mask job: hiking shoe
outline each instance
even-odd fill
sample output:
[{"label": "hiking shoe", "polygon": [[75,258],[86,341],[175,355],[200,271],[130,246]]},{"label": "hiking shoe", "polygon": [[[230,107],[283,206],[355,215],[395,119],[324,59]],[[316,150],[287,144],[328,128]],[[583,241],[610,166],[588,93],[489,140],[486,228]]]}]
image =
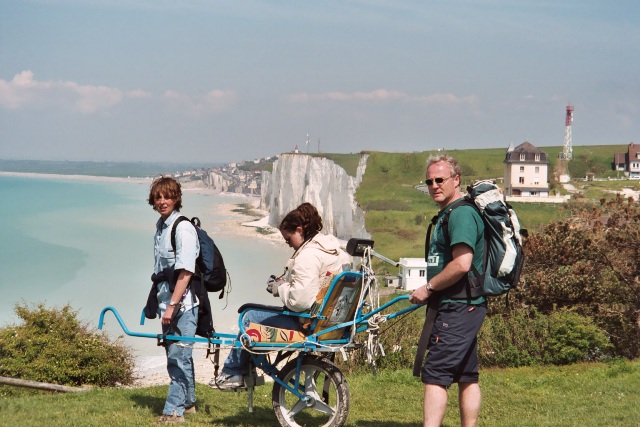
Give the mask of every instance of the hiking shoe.
[{"label": "hiking shoe", "polygon": [[194,414],[196,413],[196,409],[195,405],[185,408],[184,413],[185,414]]},{"label": "hiking shoe", "polygon": [[157,420],[158,425],[159,424],[174,423],[184,423],[185,421],[184,417],[182,416],[177,416],[174,411],[173,415],[162,414]]},{"label": "hiking shoe", "polygon": [[221,373],[218,377],[210,381],[209,384],[210,387],[219,389],[225,391],[231,391],[240,388],[245,388],[244,380],[242,375],[232,375]]}]

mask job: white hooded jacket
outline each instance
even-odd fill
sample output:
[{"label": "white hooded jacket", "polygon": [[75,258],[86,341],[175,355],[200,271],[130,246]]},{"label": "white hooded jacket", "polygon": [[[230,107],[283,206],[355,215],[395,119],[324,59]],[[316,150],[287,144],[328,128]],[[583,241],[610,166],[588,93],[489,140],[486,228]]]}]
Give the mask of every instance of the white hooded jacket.
[{"label": "white hooded jacket", "polygon": [[280,284],[277,289],[277,294],[288,309],[298,312],[302,312],[311,308],[319,291],[321,280],[329,273],[334,273],[342,271],[345,265],[350,265],[352,261],[350,256],[340,248],[340,241],[332,235],[326,235],[318,233],[311,239],[303,244],[288,261],[286,267],[286,272],[284,276],[285,282]]}]

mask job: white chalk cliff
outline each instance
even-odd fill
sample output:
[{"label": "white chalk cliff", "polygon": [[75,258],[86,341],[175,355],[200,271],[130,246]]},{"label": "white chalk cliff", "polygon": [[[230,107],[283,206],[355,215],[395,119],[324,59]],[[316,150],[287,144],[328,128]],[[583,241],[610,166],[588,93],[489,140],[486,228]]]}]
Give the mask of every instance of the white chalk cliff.
[{"label": "white chalk cliff", "polygon": [[355,200],[355,193],[365,171],[368,155],[363,154],[360,159],[356,177],[349,176],[344,169],[329,159],[309,156],[304,154],[284,153],[273,165],[273,172],[262,172],[261,208],[269,212],[269,225],[276,227],[284,216],[303,202],[309,202],[317,208],[323,219],[323,232],[345,240],[354,237],[369,237],[364,225],[364,213]]}]

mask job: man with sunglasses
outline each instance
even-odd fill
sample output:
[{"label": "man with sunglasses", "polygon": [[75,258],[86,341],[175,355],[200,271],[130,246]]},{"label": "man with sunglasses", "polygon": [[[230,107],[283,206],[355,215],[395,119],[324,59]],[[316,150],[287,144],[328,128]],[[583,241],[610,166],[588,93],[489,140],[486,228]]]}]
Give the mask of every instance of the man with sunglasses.
[{"label": "man with sunglasses", "polygon": [[427,259],[427,283],[413,292],[410,297],[411,303],[428,303],[427,319],[423,333],[428,337],[428,355],[420,372],[422,381],[425,385],[424,404],[424,427],[440,426],[444,418],[447,402],[447,391],[452,383],[458,383],[461,425],[467,427],[476,425],[481,405],[481,395],[478,378],[477,335],[486,314],[486,301],[480,288],[472,286],[469,280],[471,265],[475,266],[478,271],[482,271],[484,243],[484,225],[482,219],[474,207],[464,203],[461,191],[461,168],[455,159],[447,155],[431,156],[427,162],[426,182],[430,195],[440,209],[438,216],[434,220],[435,229],[426,249]]}]

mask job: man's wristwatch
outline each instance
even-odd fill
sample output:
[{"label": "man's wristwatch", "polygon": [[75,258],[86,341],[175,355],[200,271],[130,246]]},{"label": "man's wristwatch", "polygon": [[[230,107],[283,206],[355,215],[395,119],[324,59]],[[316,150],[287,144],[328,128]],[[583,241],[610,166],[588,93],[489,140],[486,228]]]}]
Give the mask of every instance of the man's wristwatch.
[{"label": "man's wristwatch", "polygon": [[169,306],[172,306],[173,307],[178,305],[180,303],[178,302],[170,301]]},{"label": "man's wristwatch", "polygon": [[434,291],[430,282],[427,282],[426,287],[426,289],[430,292],[434,292]]}]

